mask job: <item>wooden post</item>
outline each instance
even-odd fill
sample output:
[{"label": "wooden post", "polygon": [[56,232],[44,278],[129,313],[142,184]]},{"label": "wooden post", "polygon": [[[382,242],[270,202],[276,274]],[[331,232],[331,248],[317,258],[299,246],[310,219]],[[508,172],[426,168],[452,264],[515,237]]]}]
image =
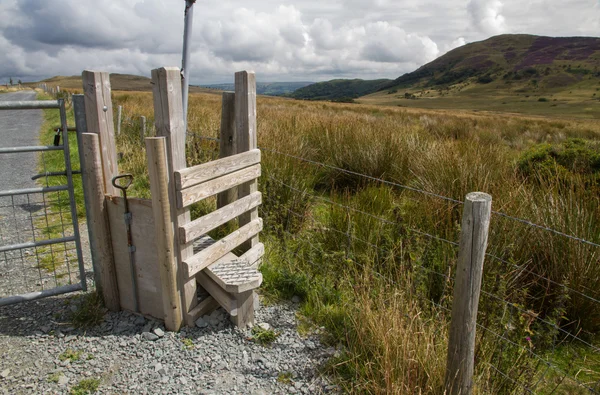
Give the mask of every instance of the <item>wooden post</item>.
[{"label": "wooden post", "polygon": [[140,135],[142,143],[143,145],[146,135],[146,118],[145,116],[141,116],[140,119]]},{"label": "wooden post", "polygon": [[[235,122],[235,94],[231,92],[224,92],[222,96],[222,109],[220,135],[220,152],[219,157],[222,158],[234,155],[237,153],[236,143]],[[228,190],[217,195],[217,208],[221,208],[237,200],[237,187]]]},{"label": "wooden post", "polygon": [[122,116],[122,107],[120,104],[118,107],[117,125],[117,135],[120,135],[121,130]]},{"label": "wooden post", "polygon": [[86,212],[90,234],[90,244],[94,265],[95,277],[106,307],[114,312],[120,310],[120,301],[113,255],[107,209],[105,200],[99,140],[99,135],[91,133],[85,133],[81,136],[83,153],[83,187],[86,200]]},{"label": "wooden post", "polygon": [[166,137],[156,137],[146,139],[146,147],[153,209],[156,234],[156,243],[160,276],[165,326],[168,330],[177,331],[181,328],[182,318],[180,297],[177,287],[177,268],[174,253],[174,232],[171,214],[171,204],[169,198],[169,178],[166,149]]},{"label": "wooden post", "polygon": [[[170,202],[176,202],[176,189],[173,172],[187,167],[185,153],[185,131],[182,104],[181,77],[180,70],[174,66],[152,70],[152,77],[156,135],[166,137],[169,187],[169,198]],[[190,313],[197,304],[197,287],[195,278],[184,278],[182,267],[182,263],[194,254],[192,243],[179,243],[179,232],[174,232],[174,240],[173,244],[176,252],[178,277],[179,284],[178,288],[181,292],[182,312],[185,323],[190,326],[194,325],[194,317]],[[171,214],[173,221],[174,229],[191,221],[189,209],[178,209],[176,205],[171,204]]]},{"label": "wooden post", "polygon": [[83,87],[85,99],[85,106],[87,129],[89,133],[94,133],[99,135],[99,143],[102,150],[101,157],[102,161],[104,192],[109,195],[118,196],[120,195],[119,191],[111,183],[112,178],[118,175],[118,166],[114,134],[114,129],[110,83],[108,73],[102,72],[84,71],[82,75]]},{"label": "wooden post", "polygon": [[[236,134],[235,138],[237,154],[257,148],[256,111],[256,82],[254,72],[242,71],[235,73],[235,130]],[[258,190],[258,181],[254,180],[238,186],[238,198],[242,198]],[[239,217],[239,226],[241,227],[258,218],[258,209],[256,208],[244,214]],[[247,251],[259,243],[258,236],[255,236],[241,246],[243,251]]]},{"label": "wooden post", "polygon": [[472,393],[472,387],[474,367],[474,355],[476,331],[476,323],[484,262],[490,222],[492,199],[490,195],[479,192],[468,193],[464,204],[461,228],[461,234],[454,290],[445,382],[446,393],[450,395],[468,395]]}]

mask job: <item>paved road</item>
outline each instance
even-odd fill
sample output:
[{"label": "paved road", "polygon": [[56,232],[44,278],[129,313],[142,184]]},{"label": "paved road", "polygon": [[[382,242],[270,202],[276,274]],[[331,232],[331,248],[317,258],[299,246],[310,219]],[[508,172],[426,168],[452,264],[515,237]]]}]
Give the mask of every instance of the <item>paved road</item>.
[{"label": "paved road", "polygon": [[[38,138],[43,118],[42,110],[12,110],[10,111],[0,111],[0,147],[9,147],[33,145],[38,145]],[[36,153],[23,153],[19,154],[0,154],[0,190],[26,188],[35,186],[35,182],[31,180],[31,176],[37,173]],[[0,95],[0,101],[36,100],[34,91],[19,91]]]}]

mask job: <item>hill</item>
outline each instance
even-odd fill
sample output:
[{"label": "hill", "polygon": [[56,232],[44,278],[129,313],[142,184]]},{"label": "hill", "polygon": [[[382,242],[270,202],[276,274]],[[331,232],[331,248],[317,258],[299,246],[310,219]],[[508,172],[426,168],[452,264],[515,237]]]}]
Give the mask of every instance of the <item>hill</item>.
[{"label": "hill", "polygon": [[329,81],[317,83],[300,88],[288,96],[296,99],[325,100],[344,101],[354,99],[377,91],[390,82],[388,79],[370,80],[352,79],[353,80],[343,79],[338,79]]},{"label": "hill", "polygon": [[[289,94],[297,90],[314,83],[304,81],[302,82],[257,82],[256,84],[257,94],[263,95],[278,96]],[[234,91],[235,88],[233,83],[224,83],[220,84],[202,85],[203,88],[214,89],[226,91]]]},{"label": "hill", "polygon": [[528,35],[501,35],[479,42],[471,43],[453,50],[413,72],[405,74],[381,87],[379,91],[358,101],[366,103],[429,108],[453,108],[517,112],[548,115],[555,113],[577,117],[596,118],[600,116],[600,38],[588,37],[548,37]]}]

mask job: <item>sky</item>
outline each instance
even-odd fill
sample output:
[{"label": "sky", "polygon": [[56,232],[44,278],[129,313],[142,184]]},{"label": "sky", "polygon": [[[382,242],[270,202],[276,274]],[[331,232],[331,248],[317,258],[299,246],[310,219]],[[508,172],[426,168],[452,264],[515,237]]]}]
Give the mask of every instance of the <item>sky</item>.
[{"label": "sky", "polygon": [[[192,84],[232,82],[235,70],[255,70],[258,81],[321,81],[336,78],[394,78],[411,71],[456,47],[503,33],[521,33],[555,36],[600,36],[600,0],[256,0],[197,0],[194,11],[190,80]],[[150,69],[166,66],[181,66],[185,0],[0,0],[0,84],[12,80],[34,81],[57,75],[79,75],[83,69],[150,76]]]}]

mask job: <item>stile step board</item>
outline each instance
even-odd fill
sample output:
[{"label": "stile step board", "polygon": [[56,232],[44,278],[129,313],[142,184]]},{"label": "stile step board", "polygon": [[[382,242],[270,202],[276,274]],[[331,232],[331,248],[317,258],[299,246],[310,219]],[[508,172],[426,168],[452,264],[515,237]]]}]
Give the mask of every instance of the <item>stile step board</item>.
[{"label": "stile step board", "polygon": [[[224,290],[230,293],[236,294],[248,291],[259,287],[262,282],[262,274],[252,265],[254,262],[250,263],[244,257],[240,258],[231,253],[229,253],[203,271]],[[208,236],[204,236],[194,242],[194,254],[214,244],[215,240]],[[258,249],[260,254],[264,253],[264,248],[261,244]]]}]

